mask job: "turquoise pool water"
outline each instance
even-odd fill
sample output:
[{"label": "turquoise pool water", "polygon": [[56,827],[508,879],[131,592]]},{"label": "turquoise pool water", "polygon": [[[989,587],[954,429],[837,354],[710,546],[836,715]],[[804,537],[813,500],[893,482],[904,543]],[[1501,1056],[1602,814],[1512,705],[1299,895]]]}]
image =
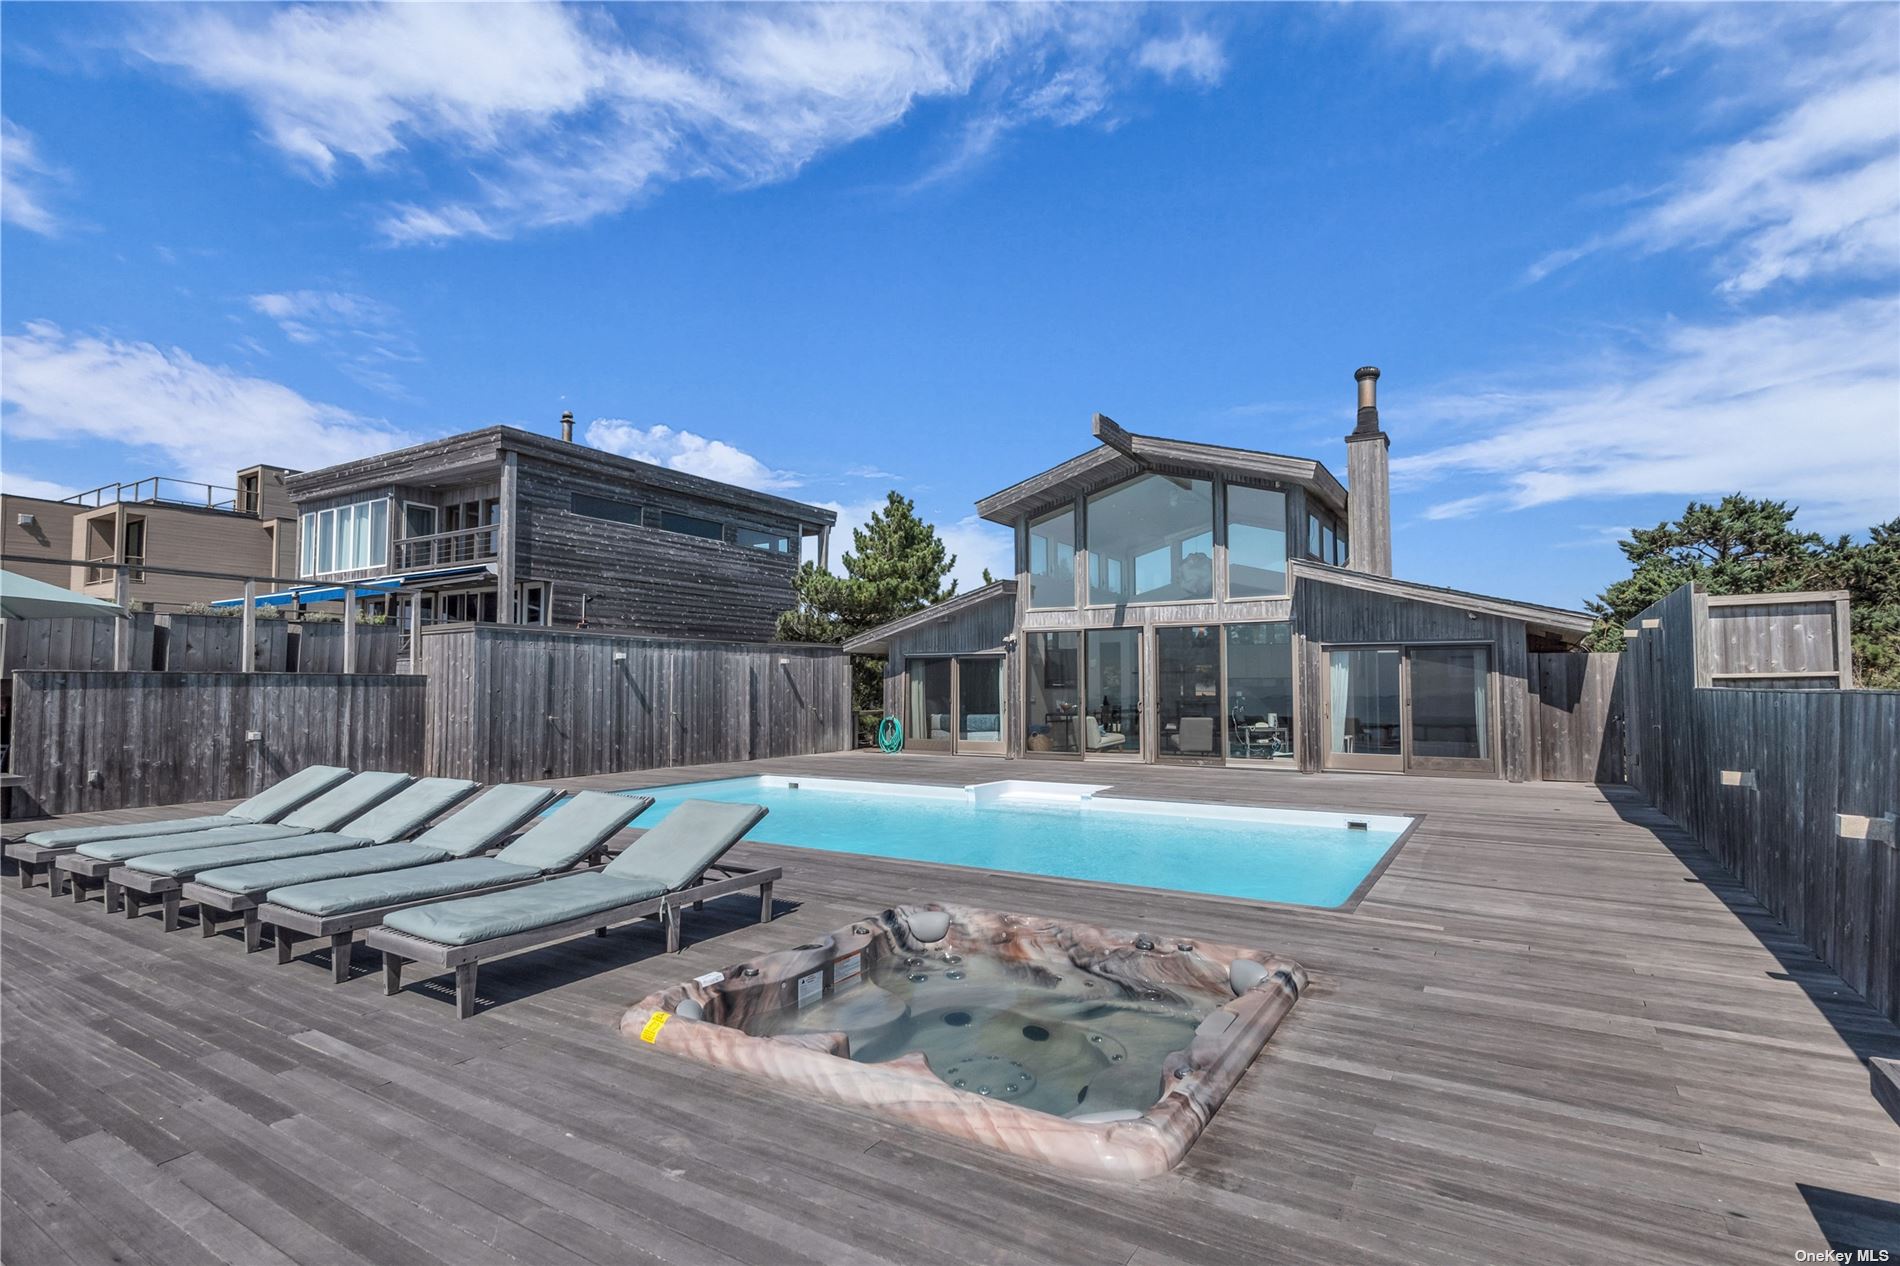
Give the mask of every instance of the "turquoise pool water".
[{"label": "turquoise pool water", "polygon": [[[652,795],[656,803],[631,825],[649,828],[685,799],[758,803],[771,812],[746,838],[813,849],[1322,907],[1341,906],[1391,849],[1411,820],[1399,817],[1307,813],[1087,796],[1088,788],[1017,782],[981,785],[971,789],[768,776],[652,787],[628,794]],[[1348,820],[1366,823],[1366,830],[1347,827]]]}]

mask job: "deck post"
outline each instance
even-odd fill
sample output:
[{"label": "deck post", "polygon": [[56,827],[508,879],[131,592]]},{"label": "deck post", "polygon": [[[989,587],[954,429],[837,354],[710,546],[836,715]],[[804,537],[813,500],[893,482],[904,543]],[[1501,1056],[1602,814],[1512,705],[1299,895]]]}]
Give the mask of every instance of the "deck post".
[{"label": "deck post", "polygon": [[469,961],[455,965],[455,989],[458,1019],[469,1019],[475,1013],[478,961]]},{"label": "deck post", "polygon": [[256,579],[247,579],[245,583],[241,624],[241,662],[240,671],[247,674],[254,672],[256,635]]},{"label": "deck post", "polygon": [[131,671],[132,650],[135,638],[130,609],[129,570],[121,563],[115,568],[115,588],[114,601],[120,610],[115,618],[114,637],[114,670],[119,671]]},{"label": "deck post", "polygon": [[342,673],[351,675],[357,671],[357,630],[356,626],[357,590],[353,584],[345,584],[343,591],[344,617]]}]

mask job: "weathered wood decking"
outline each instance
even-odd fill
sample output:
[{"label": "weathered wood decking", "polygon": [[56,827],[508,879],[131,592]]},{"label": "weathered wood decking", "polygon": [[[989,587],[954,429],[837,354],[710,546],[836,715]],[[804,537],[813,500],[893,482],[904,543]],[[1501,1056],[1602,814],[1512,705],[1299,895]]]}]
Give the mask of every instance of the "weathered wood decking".
[{"label": "weathered wood decking", "polygon": [[[778,922],[760,927],[748,896],[687,916],[685,954],[665,957],[655,928],[630,928],[489,966],[483,1015],[458,1025],[446,979],[385,1000],[366,954],[345,986],[308,961],[280,967],[223,936],[210,942],[6,886],[0,906],[4,1259],[8,1262],[294,1263],[945,1262],[1073,1263],[1791,1261],[1797,1249],[1900,1244],[1900,1132],[1871,1095],[1865,1056],[1900,1054],[1900,1036],[1655,812],[1584,786],[1133,768],[1124,771],[862,754],[664,772],[710,776],[763,769],[956,782],[1003,776],[1088,777],[1140,794],[1428,813],[1425,823],[1352,915],[750,846],[732,860],[786,867]],[[1033,1171],[1002,1157],[623,1044],[612,1026],[623,1008],[655,988],[828,929],[888,902],[933,897],[1253,944],[1297,956],[1316,981],[1179,1170],[1135,1190],[1106,1189]],[[636,785],[636,774],[585,784]]]}]

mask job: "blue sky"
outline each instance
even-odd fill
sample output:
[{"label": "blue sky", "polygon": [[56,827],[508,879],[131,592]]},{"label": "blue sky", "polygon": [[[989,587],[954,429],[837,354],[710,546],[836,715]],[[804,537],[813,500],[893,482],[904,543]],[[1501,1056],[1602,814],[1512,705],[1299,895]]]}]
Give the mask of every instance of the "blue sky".
[{"label": "blue sky", "polygon": [[1730,490],[1788,498],[1815,530],[1852,531],[1900,512],[1900,15],[1895,6],[991,8],[114,7],[5,5],[3,269],[4,480],[12,491],[71,490],[159,471],[221,481],[252,460],[307,467],[493,422],[551,431],[570,408],[593,443],[840,508],[849,520],[897,486],[951,539],[966,580],[1008,558],[1007,535],[972,518],[973,500],[1085,449],[1096,409],[1132,430],[1317,457],[1342,474],[1356,366],[1377,363],[1395,467],[1395,570],[1407,578],[1574,606],[1621,572],[1614,536]]}]

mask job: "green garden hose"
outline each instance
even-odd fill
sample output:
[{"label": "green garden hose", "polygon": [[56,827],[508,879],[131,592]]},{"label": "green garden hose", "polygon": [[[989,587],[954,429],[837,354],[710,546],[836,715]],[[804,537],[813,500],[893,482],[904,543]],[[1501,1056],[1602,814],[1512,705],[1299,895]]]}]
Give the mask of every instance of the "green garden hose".
[{"label": "green garden hose", "polygon": [[879,748],[885,752],[895,754],[903,748],[903,731],[901,723],[896,717],[887,715],[879,724],[877,738]]}]

